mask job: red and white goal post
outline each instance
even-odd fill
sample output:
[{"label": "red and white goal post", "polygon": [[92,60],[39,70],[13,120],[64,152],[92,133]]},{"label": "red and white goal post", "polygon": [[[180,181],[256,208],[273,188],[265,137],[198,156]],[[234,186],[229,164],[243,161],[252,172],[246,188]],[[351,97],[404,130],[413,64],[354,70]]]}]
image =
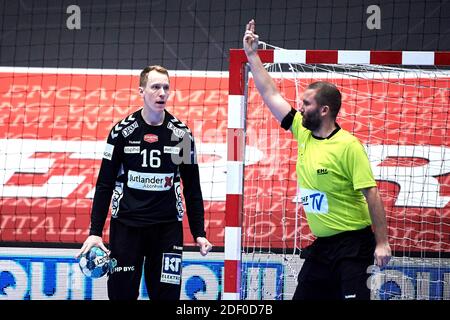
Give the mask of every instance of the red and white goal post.
[{"label": "red and white goal post", "polygon": [[[298,106],[303,89],[313,81],[326,80],[335,84],[342,92],[343,104],[338,119],[339,125],[359,138],[366,148],[386,208],[390,242],[395,256],[387,267],[371,276],[372,299],[450,299],[450,142],[448,138],[450,134],[450,52],[364,51],[330,50],[271,50],[258,50],[261,59],[284,95],[294,108]],[[226,207],[224,292],[223,299],[290,299],[296,284],[296,275],[301,266],[298,252],[311,242],[312,238],[297,198],[297,185],[295,177],[296,146],[290,134],[281,129],[263,103],[247,71],[245,52],[239,49],[231,49],[229,69],[227,183]]]}]

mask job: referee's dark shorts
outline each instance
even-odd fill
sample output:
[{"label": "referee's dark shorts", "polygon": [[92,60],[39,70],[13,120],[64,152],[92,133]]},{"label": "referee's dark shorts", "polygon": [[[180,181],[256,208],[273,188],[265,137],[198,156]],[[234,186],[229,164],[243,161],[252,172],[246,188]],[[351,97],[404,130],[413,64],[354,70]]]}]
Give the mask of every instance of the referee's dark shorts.
[{"label": "referee's dark shorts", "polygon": [[319,237],[308,247],[303,251],[301,257],[306,259],[298,276],[298,284],[292,300],[370,300],[370,290],[367,284],[367,280],[370,275],[367,268],[374,263],[374,253],[376,244],[374,234],[370,226],[363,229],[355,231],[348,231],[327,237]]}]

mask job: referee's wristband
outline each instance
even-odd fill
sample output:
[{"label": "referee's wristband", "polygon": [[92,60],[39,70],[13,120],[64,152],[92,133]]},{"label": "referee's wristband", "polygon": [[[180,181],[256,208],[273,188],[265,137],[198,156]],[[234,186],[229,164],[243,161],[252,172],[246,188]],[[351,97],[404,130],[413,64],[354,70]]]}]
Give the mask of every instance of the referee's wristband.
[{"label": "referee's wristband", "polygon": [[281,122],[281,127],[286,130],[289,130],[292,125],[295,115],[297,112],[297,110],[291,107],[291,109],[287,115],[285,116]]}]

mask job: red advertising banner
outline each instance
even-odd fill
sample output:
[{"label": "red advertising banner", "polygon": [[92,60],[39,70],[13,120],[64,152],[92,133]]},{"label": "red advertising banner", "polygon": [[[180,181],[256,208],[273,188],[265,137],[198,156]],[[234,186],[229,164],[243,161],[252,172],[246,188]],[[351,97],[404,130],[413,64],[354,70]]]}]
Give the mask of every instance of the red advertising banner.
[{"label": "red advertising banner", "polygon": [[[2,72],[0,86],[0,222],[0,241],[81,243],[86,238],[95,183],[108,132],[115,123],[142,106],[137,89],[138,77],[130,74],[87,74],[35,72]],[[343,93],[343,105],[339,120],[342,127],[353,132],[366,146],[387,210],[390,236],[396,250],[421,251],[450,251],[450,159],[448,78],[400,80],[388,87],[382,82],[366,85],[368,80],[340,79],[336,81]],[[266,109],[250,102],[248,114],[244,206],[244,243],[249,246],[284,248],[299,245],[297,237],[310,234],[303,218],[295,222],[295,213],[299,210],[295,173],[296,146],[289,134],[280,129]],[[225,210],[226,177],[228,77],[218,74],[180,74],[171,75],[171,93],[168,110],[190,126],[196,140],[203,194],[205,202],[207,235],[216,246],[223,246]],[[185,243],[192,246],[192,238],[185,218]],[[258,100],[257,92],[251,91],[249,102]],[[286,97],[294,96],[294,88],[286,88]]]}]

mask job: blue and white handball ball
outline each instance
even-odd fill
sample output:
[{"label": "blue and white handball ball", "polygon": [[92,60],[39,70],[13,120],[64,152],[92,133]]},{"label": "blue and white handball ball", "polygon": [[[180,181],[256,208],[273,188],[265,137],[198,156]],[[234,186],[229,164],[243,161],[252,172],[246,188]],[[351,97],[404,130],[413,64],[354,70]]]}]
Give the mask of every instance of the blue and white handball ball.
[{"label": "blue and white handball ball", "polygon": [[79,264],[80,268],[84,275],[88,277],[95,278],[99,278],[105,275],[110,269],[110,259],[106,252],[98,247],[94,246],[85,254],[80,257]]}]

